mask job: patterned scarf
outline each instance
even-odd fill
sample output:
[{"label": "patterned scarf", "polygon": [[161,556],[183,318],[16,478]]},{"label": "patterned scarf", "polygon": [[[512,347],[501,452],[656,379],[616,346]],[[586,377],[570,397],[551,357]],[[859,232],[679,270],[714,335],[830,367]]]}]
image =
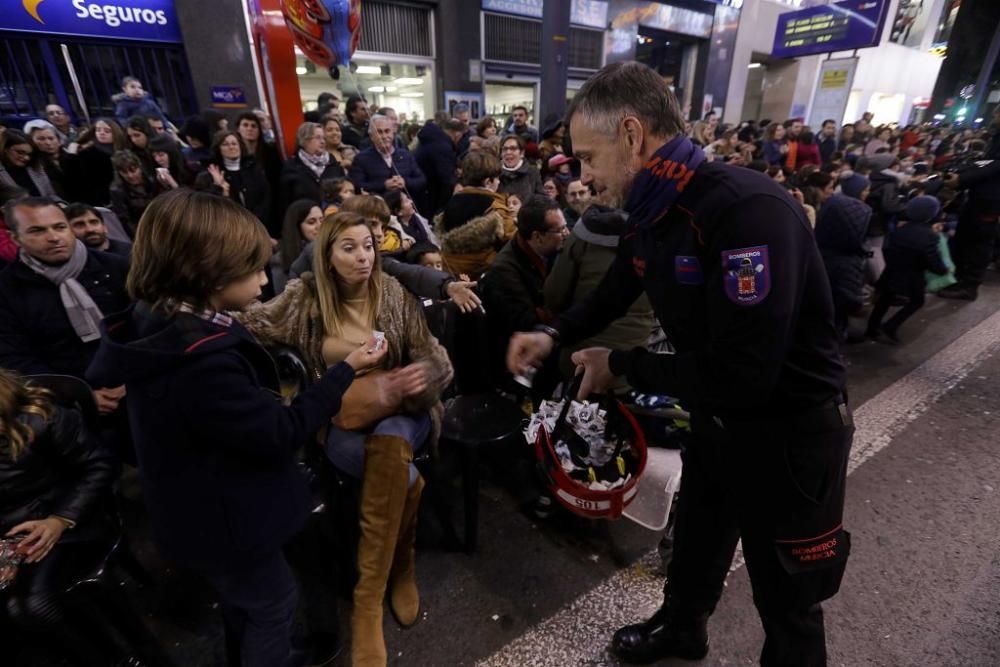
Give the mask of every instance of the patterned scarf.
[{"label": "patterned scarf", "polygon": [[298,152],[299,159],[315,174],[317,178],[321,178],[325,170],[329,163],[330,157],[329,153],[325,151],[318,155],[311,155],[300,149]]},{"label": "patterned scarf", "polygon": [[73,253],[67,262],[59,266],[48,265],[34,258],[22,249],[19,254],[20,260],[33,271],[58,286],[62,303],[73,329],[84,343],[100,339],[99,325],[103,317],[102,312],[85,289],[77,280],[87,262],[88,254],[86,247],[82,242],[76,241]]},{"label": "patterned scarf", "polygon": [[688,137],[680,135],[662,146],[644,166],[635,179],[624,207],[629,214],[629,221],[641,227],[648,227],[664,216],[691,181],[697,168],[706,159],[702,149],[690,141]]}]

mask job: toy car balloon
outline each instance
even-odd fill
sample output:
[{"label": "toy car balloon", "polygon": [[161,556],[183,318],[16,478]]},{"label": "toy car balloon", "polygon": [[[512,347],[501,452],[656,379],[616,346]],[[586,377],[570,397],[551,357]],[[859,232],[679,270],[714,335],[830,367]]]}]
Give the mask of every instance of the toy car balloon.
[{"label": "toy car balloon", "polygon": [[307,58],[317,65],[329,69],[333,75],[337,66],[346,66],[359,44],[361,32],[360,0],[281,0],[282,11],[286,24],[291,32],[295,43]]}]

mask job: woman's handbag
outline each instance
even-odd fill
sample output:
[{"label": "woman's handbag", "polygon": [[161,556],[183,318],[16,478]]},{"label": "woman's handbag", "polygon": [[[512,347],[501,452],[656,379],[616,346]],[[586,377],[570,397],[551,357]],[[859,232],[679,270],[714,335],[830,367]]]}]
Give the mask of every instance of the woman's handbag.
[{"label": "woman's handbag", "polygon": [[343,430],[352,431],[362,431],[395,413],[397,406],[388,404],[384,399],[384,392],[382,388],[382,382],[389,372],[384,370],[374,370],[360,377],[356,377],[342,398],[340,411],[331,419],[332,424]]}]

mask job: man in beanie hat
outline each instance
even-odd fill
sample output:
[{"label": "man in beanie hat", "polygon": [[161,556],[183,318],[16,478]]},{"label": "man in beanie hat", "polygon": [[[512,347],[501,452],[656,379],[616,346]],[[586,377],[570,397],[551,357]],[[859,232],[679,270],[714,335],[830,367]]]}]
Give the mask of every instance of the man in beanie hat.
[{"label": "man in beanie hat", "polygon": [[849,197],[863,201],[867,200],[871,187],[870,180],[866,177],[860,174],[854,173],[850,173],[841,177],[840,183],[841,193]]},{"label": "man in beanie hat", "polygon": [[[907,205],[905,212],[907,221],[895,230],[885,251],[886,267],[878,283],[876,302],[869,319],[866,335],[875,339],[881,339],[883,335],[892,344],[900,343],[897,333],[900,326],[923,306],[925,301],[925,270],[942,276],[949,271],[938,249],[938,232],[935,223],[941,212],[940,202],[934,197],[924,195],[913,198]],[[905,300],[904,305],[886,323],[881,323],[890,307],[900,300]]]}]

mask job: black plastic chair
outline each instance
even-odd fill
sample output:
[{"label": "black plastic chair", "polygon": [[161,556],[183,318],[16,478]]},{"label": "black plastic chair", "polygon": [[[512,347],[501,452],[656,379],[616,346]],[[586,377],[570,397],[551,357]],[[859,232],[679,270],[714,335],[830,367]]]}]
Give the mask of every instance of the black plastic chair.
[{"label": "black plastic chair", "polygon": [[520,436],[521,424],[525,416],[521,409],[511,401],[494,393],[487,393],[467,396],[460,396],[450,400],[447,405],[442,425],[441,442],[442,447],[451,446],[459,450],[462,466],[463,501],[464,509],[464,549],[472,554],[477,548],[479,493],[480,481],[479,466],[481,449],[499,444]]},{"label": "black plastic chair", "polygon": [[525,416],[514,402],[497,394],[493,389],[496,385],[491,373],[490,342],[486,316],[480,310],[463,315],[452,302],[425,307],[431,331],[448,352],[454,369],[455,378],[451,398],[446,401],[441,437],[441,447],[457,448],[461,461],[464,515],[464,549],[469,553],[474,552],[477,546],[479,490],[480,483],[479,466],[481,450],[520,436],[521,423]]}]

